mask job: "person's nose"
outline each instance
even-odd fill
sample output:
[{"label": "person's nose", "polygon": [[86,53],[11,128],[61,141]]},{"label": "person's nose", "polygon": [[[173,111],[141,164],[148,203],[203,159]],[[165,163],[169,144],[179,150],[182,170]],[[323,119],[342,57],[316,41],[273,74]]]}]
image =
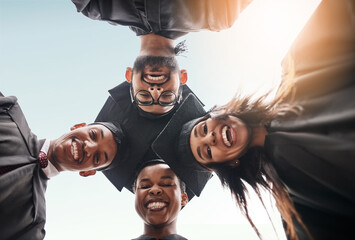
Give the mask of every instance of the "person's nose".
[{"label": "person's nose", "polygon": [[216,135],[214,131],[211,131],[206,137],[208,144],[212,146],[216,145]]},{"label": "person's nose", "polygon": [[161,93],[162,91],[163,93],[163,88],[160,86],[150,86],[148,89],[148,90],[153,98],[155,102],[156,101],[157,101]]},{"label": "person's nose", "polygon": [[157,185],[153,185],[150,190],[149,193],[149,194],[154,196],[158,196],[162,194],[162,189]]},{"label": "person's nose", "polygon": [[97,150],[97,143],[87,140],[85,141],[84,142],[84,150],[86,154],[86,155],[88,158],[94,155]]}]

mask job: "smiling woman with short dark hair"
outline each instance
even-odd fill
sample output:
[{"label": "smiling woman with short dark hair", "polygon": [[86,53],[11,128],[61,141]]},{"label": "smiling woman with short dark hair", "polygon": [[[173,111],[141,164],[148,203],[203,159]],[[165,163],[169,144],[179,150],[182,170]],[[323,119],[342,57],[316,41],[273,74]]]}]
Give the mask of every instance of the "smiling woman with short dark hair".
[{"label": "smiling woman with short dark hair", "polygon": [[163,160],[159,159],[155,159],[145,163],[138,172],[133,188],[136,197],[135,200],[135,207],[138,214],[144,222],[144,234],[134,240],[152,239],[152,237],[156,239],[186,240],[187,239],[177,234],[176,224],[178,215],[182,207],[188,203],[188,198],[186,193],[184,184]]}]

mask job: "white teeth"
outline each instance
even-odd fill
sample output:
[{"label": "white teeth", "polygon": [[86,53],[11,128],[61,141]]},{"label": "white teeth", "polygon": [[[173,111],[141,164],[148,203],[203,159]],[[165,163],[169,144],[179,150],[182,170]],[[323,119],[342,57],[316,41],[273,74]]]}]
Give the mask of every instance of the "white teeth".
[{"label": "white teeth", "polygon": [[74,160],[78,160],[79,155],[78,152],[78,146],[76,142],[74,141],[73,140],[71,148],[71,152],[74,158]]},{"label": "white teeth", "polygon": [[229,142],[227,135],[228,128],[229,128],[228,126],[224,126],[222,130],[222,138],[225,145],[229,147],[231,146],[231,142]]},{"label": "white teeth", "polygon": [[150,80],[156,81],[164,79],[164,75],[157,76],[147,75],[147,78]]},{"label": "white teeth", "polygon": [[72,142],[71,149],[71,153],[74,157],[74,149],[73,144]]},{"label": "white teeth", "polygon": [[148,204],[147,208],[151,210],[158,209],[163,207],[166,206],[166,203],[162,202],[152,202]]}]

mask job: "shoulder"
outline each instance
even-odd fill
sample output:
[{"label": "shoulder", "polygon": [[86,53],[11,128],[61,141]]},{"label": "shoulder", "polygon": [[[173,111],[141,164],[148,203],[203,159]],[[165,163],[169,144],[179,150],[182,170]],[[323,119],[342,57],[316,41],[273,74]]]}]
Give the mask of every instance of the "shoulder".
[{"label": "shoulder", "polygon": [[1,93],[0,98],[0,129],[2,133],[1,137],[3,140],[6,139],[9,141],[5,141],[1,144],[10,144],[15,143],[21,146],[26,145],[32,156],[35,156],[37,152],[39,147],[37,137],[31,130],[22,111],[22,110],[17,101],[17,98],[14,96],[4,97]]},{"label": "shoulder", "polygon": [[121,100],[127,99],[130,100],[130,85],[127,81],[124,82],[109,90],[110,96],[117,102]]},{"label": "shoulder", "polygon": [[198,100],[202,105],[203,106],[205,105],[202,102],[195,94],[187,85],[183,85],[182,88],[182,98],[185,99],[191,94],[195,96],[196,100],[197,98]]},{"label": "shoulder", "polygon": [[7,110],[17,103],[17,97],[13,96],[9,96],[5,97],[0,91],[0,109],[7,109]]},{"label": "shoulder", "polygon": [[124,121],[122,120],[134,111],[134,107],[131,101],[130,92],[130,86],[128,82],[124,82],[109,90],[110,95],[107,99],[99,113],[95,121],[119,121],[117,122]]}]

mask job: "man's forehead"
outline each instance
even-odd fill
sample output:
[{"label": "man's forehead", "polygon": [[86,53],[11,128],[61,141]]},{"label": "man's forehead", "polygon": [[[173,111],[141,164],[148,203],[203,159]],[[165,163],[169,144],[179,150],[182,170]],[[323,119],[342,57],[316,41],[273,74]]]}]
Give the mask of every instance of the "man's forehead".
[{"label": "man's forehead", "polygon": [[96,130],[100,131],[101,136],[105,137],[103,138],[109,137],[113,137],[114,135],[114,133],[107,127],[105,125],[99,124],[93,123],[95,124],[92,124],[88,125],[89,129],[98,129]]},{"label": "man's forehead", "polygon": [[155,177],[157,177],[160,179],[173,179],[176,177],[175,173],[171,170],[169,166],[165,164],[155,164],[157,165],[148,166],[143,169],[142,170],[138,176],[137,180],[138,179],[140,181],[144,180],[146,181],[151,179]]}]

